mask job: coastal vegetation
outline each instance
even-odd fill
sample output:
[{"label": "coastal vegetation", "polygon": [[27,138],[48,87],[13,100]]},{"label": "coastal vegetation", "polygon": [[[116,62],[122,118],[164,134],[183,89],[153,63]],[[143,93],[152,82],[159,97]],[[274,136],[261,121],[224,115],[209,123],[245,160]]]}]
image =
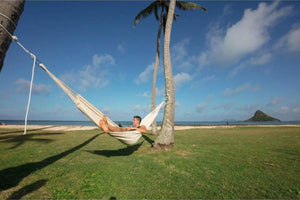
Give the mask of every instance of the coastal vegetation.
[{"label": "coastal vegetation", "polygon": [[146,134],[137,145],[126,146],[111,137],[96,130],[88,131],[48,131],[41,129],[28,131],[27,135],[22,135],[22,130],[0,129],[0,199],[133,199],[273,199],[300,199],[300,191],[299,159],[300,151],[300,127],[236,127],[175,131],[176,143],[173,148],[163,149],[152,149],[151,144],[155,138],[152,134]]},{"label": "coastal vegetation", "polygon": [[280,120],[272,117],[259,110],[257,110],[254,115],[254,116],[250,118],[247,120],[244,121],[249,122],[258,122],[267,121],[276,122],[280,122]]}]

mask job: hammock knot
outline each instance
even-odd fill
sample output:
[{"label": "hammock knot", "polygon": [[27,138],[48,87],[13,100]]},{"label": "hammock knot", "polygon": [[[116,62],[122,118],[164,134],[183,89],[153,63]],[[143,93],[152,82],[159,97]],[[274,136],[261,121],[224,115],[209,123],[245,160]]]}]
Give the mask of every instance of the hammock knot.
[{"label": "hammock knot", "polygon": [[30,53],[30,56],[33,60],[35,57],[36,56],[32,53]]},{"label": "hammock knot", "polygon": [[18,37],[16,36],[11,36],[12,40],[17,41],[18,41]]}]

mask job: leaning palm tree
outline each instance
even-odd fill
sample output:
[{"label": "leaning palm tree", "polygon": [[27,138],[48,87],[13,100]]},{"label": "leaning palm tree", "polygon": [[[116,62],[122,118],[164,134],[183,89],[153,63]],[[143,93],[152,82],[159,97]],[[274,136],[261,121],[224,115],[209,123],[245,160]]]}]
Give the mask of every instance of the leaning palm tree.
[{"label": "leaning palm tree", "polygon": [[7,31],[11,34],[13,34],[17,26],[18,21],[23,11],[24,7],[25,0],[10,0],[12,1],[5,0],[1,0],[0,3],[0,19],[1,23],[0,30],[0,72],[1,72],[3,65],[6,53],[8,49],[11,42],[11,38],[7,32]]},{"label": "leaning palm tree", "polygon": [[164,42],[164,58],[163,58],[165,78],[166,101],[162,126],[160,133],[156,139],[154,145],[154,147],[158,147],[162,145],[164,146],[168,146],[173,144],[174,142],[174,113],[175,99],[174,84],[173,77],[171,60],[170,55],[170,43],[171,31],[176,0],[171,0],[170,3],[168,11],[166,23],[165,27]]},{"label": "leaning palm tree", "polygon": [[[160,44],[161,32],[163,27],[165,28],[166,19],[168,12],[169,7],[168,9],[169,0],[156,0],[144,9],[135,17],[134,22],[134,28],[138,22],[143,18],[147,18],[150,14],[155,13],[156,20],[160,22],[157,36],[157,40],[156,55],[154,69],[153,75],[152,90],[152,98],[151,109],[154,110],[155,108],[155,98],[156,82],[157,72],[160,56]],[[187,2],[177,1],[175,6],[182,10],[186,10],[201,9],[204,11],[208,11],[205,8],[198,4],[190,2]],[[156,120],[155,120],[152,125],[152,132],[155,136],[157,133],[157,129]],[[175,21],[179,15],[173,14],[173,17]],[[159,18],[158,11],[160,8],[161,10],[160,16]]]},{"label": "leaning palm tree", "polygon": [[[166,8],[166,1],[164,0],[159,0],[161,1],[156,1],[152,3],[146,8],[143,10],[135,17],[134,22],[134,28],[138,22],[139,22],[141,18],[144,18],[154,12],[155,14],[156,19],[160,21],[157,37],[157,42],[156,55],[154,69],[153,75],[152,90],[152,98],[151,109],[154,110],[155,108],[155,95],[156,83],[157,71],[159,62],[160,52],[160,40],[162,28],[164,25],[165,19],[165,15],[164,11]],[[152,133],[153,135],[157,135],[157,128],[156,119],[152,124]],[[161,13],[159,18],[158,14],[158,9],[161,8]]]}]

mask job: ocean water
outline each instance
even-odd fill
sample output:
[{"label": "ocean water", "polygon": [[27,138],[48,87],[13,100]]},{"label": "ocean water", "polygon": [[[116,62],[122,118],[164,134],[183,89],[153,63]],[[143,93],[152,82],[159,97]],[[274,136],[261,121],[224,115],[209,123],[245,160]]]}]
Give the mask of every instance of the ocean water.
[{"label": "ocean water", "polygon": [[[253,122],[235,121],[175,121],[175,125],[188,126],[199,126],[212,125],[216,126],[221,125],[227,125],[227,122],[228,122],[229,125],[278,125],[295,124],[300,125],[300,121],[291,121],[271,122]],[[27,124],[30,125],[58,125],[65,126],[63,125],[72,126],[96,126],[90,121],[66,121],[36,120],[28,120]],[[0,123],[4,123],[10,125],[24,125],[24,120],[0,120]],[[130,126],[132,125],[132,121],[114,121],[117,123],[121,122],[120,123],[124,126]],[[161,121],[158,121],[157,124],[161,126]]]}]

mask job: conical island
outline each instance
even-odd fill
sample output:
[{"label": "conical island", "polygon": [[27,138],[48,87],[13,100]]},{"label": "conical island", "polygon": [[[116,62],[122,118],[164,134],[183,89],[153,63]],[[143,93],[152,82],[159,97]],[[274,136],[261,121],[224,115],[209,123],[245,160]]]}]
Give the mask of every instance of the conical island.
[{"label": "conical island", "polygon": [[248,121],[253,122],[265,121],[280,122],[280,120],[272,117],[259,110],[257,110],[254,115],[254,116],[247,120],[244,121]]}]

